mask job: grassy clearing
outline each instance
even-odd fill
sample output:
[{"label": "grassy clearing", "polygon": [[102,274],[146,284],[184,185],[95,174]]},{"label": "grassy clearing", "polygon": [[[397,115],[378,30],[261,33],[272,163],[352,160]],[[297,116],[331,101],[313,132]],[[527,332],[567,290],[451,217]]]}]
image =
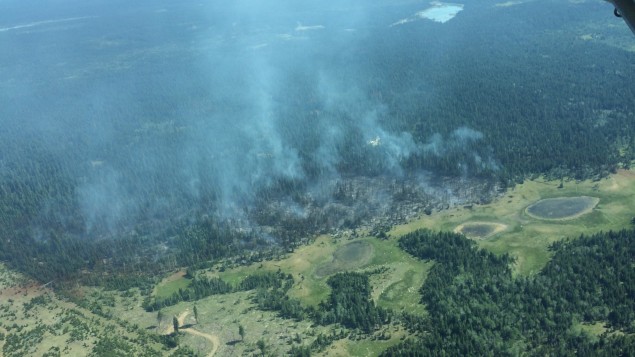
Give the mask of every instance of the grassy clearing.
[{"label": "grassy clearing", "polygon": [[404,311],[421,315],[425,314],[425,307],[419,303],[420,299],[419,289],[422,285],[432,264],[431,262],[423,262],[409,255],[399,248],[397,240],[380,240],[372,238],[368,240],[374,247],[376,253],[369,265],[368,269],[387,268],[386,272],[371,276],[371,284],[373,288],[372,297],[379,306],[397,311]]},{"label": "grassy clearing", "polygon": [[577,333],[581,332],[586,334],[596,339],[601,335],[610,330],[606,327],[604,322],[597,322],[592,324],[584,323],[576,323],[572,328],[572,332]]},{"label": "grassy clearing", "polygon": [[396,326],[391,326],[379,332],[375,333],[375,337],[380,336],[382,333],[387,339],[374,338],[357,340],[348,338],[336,341],[323,352],[316,354],[318,356],[327,356],[331,357],[335,356],[339,356],[343,357],[352,356],[368,357],[377,356],[386,349],[400,342],[402,337],[406,336],[408,333],[402,329]]},{"label": "grassy clearing", "polygon": [[423,316],[426,314],[425,306],[420,303],[421,297],[419,290],[423,284],[427,275],[429,269],[433,264],[429,262],[416,266],[405,264],[396,264],[391,266],[392,270],[386,279],[379,275],[379,281],[372,281],[374,288],[373,294],[379,306],[397,311],[406,312]]},{"label": "grassy clearing", "polygon": [[[54,292],[31,281],[19,274],[11,271],[0,264],[0,331],[6,335],[5,340],[0,345],[1,349],[0,356],[41,356],[49,352],[59,351],[61,355],[80,356],[87,356],[98,341],[102,339],[112,337],[120,339],[131,346],[130,353],[135,356],[147,352],[162,356],[161,346],[146,338],[145,331],[138,330],[129,322],[115,314],[110,318],[106,318],[68,301],[58,298]],[[8,340],[19,341],[19,345],[7,345]],[[86,289],[86,294],[91,295],[97,289]],[[115,310],[114,304],[108,304],[105,308]],[[125,304],[121,304],[121,308],[127,308]]]},{"label": "grassy clearing", "polygon": [[333,254],[331,261],[320,264],[315,270],[314,274],[317,279],[320,279],[339,272],[354,270],[367,264],[374,254],[373,246],[364,240],[358,240],[338,247]]},{"label": "grassy clearing", "polygon": [[180,277],[180,278],[159,284],[155,289],[154,295],[161,298],[164,298],[172,296],[175,293],[179,291],[179,289],[186,289],[191,284],[191,280],[184,277]]},{"label": "grassy clearing", "polygon": [[[197,301],[196,305],[198,312],[198,323],[192,314],[194,303],[187,303],[183,302],[164,310],[164,318],[160,326],[171,326],[172,316],[179,316],[185,311],[189,311],[184,321],[184,325],[194,330],[219,337],[220,344],[216,355],[220,356],[237,355],[254,355],[258,350],[256,343],[262,339],[271,355],[282,356],[295,344],[310,344],[318,333],[330,334],[334,327],[330,326],[313,326],[310,321],[298,321],[278,318],[275,312],[268,312],[256,310],[250,299],[252,292],[238,292],[224,295],[213,296]],[[189,334],[183,334],[182,343],[186,344],[202,355],[206,355],[212,348],[210,341],[202,337]],[[242,341],[239,333],[240,324],[244,327],[246,337]]]},{"label": "grassy clearing", "polygon": [[[477,241],[480,246],[496,253],[509,253],[517,259],[514,269],[514,273],[526,275],[536,273],[547,263],[551,256],[548,247],[552,242],[566,238],[603,231],[624,229],[631,226],[630,221],[635,211],[635,172],[620,170],[617,174],[598,182],[585,181],[581,182],[566,181],[563,188],[558,188],[560,181],[528,180],[523,185],[518,185],[503,196],[490,204],[478,206],[468,209],[459,207],[427,216],[404,225],[394,227],[389,235],[397,237],[420,228],[427,228],[435,230],[452,230],[467,222],[491,222],[507,225],[507,230],[489,238]],[[580,217],[565,221],[550,221],[538,220],[526,214],[525,209],[530,205],[542,199],[549,198],[587,196],[599,198],[599,202],[592,212]]]},{"label": "grassy clearing", "polygon": [[277,261],[270,261],[229,269],[223,272],[215,270],[206,272],[207,275],[219,277],[233,284],[237,284],[248,275],[262,271],[280,271],[293,274],[296,284],[289,291],[290,296],[299,300],[305,305],[316,305],[327,298],[330,290],[326,282],[328,275],[342,271],[359,270],[368,271],[386,268],[384,273],[372,275],[373,297],[378,305],[399,311],[405,309],[419,313],[424,313],[424,307],[418,304],[419,298],[418,289],[422,284],[431,264],[419,261],[401,250],[395,240],[381,240],[369,237],[353,239],[338,239],[328,236],[320,236],[311,244],[301,247],[284,259]]}]

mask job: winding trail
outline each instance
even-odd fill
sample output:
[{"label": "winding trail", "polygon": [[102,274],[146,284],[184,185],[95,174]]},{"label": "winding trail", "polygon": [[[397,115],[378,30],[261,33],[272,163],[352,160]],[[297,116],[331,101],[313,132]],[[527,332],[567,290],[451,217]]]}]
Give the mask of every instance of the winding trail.
[{"label": "winding trail", "polygon": [[189,314],[189,310],[186,310],[180,314],[179,315],[177,318],[179,325],[179,327],[184,325],[185,324],[185,320],[188,314]]},{"label": "winding trail", "polygon": [[[220,345],[220,340],[218,336],[201,332],[192,328],[181,328],[178,330],[193,335],[205,338],[212,343],[212,349],[207,355],[207,357],[213,357],[216,353]],[[178,315],[177,319],[180,327],[181,326],[185,325],[185,320],[189,314],[189,310],[185,310],[185,311]],[[170,329],[172,330],[167,333],[173,333],[173,328]]]},{"label": "winding trail", "polygon": [[195,330],[191,328],[187,328],[179,330],[193,335],[194,335],[202,337],[206,339],[212,343],[212,350],[208,353],[207,357],[213,357],[216,353],[220,345],[220,340],[218,336],[201,332],[197,330]]}]

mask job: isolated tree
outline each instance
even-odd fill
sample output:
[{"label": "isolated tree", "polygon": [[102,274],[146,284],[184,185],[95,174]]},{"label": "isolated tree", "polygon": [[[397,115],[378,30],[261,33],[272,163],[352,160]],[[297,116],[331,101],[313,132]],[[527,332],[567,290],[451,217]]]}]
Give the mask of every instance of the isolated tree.
[{"label": "isolated tree", "polygon": [[264,341],[264,340],[261,339],[257,341],[257,346],[260,350],[263,357],[264,356],[266,351],[266,345]]},{"label": "isolated tree", "polygon": [[177,317],[175,316],[173,316],[173,321],[174,333],[177,334],[178,334],[179,330],[179,322]]},{"label": "isolated tree", "polygon": [[244,341],[244,337],[245,333],[244,327],[241,325],[239,325],[239,332],[238,330],[240,337],[241,335],[241,341]]},{"label": "isolated tree", "polygon": [[193,311],[195,319],[197,324],[199,323],[198,318],[198,312],[197,307],[195,304],[193,307]]},{"label": "isolated tree", "polygon": [[164,315],[161,309],[159,309],[157,313],[157,331],[160,328],[162,320],[163,320]]}]

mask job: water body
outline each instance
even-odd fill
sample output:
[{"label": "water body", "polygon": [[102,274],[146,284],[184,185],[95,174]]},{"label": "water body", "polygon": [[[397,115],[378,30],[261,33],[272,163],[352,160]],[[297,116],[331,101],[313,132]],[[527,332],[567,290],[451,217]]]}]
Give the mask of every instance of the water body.
[{"label": "water body", "polygon": [[316,269],[315,276],[320,278],[340,272],[359,268],[368,263],[373,254],[373,248],[369,243],[362,241],[356,241],[343,246],[337,249],[333,254],[332,261],[321,265]]},{"label": "water body", "polygon": [[441,23],[445,23],[454,18],[457,14],[463,10],[464,6],[463,4],[435,2],[437,1],[431,3],[432,6],[424,10],[418,12],[412,16],[398,21],[392,24],[391,26],[400,25],[419,20],[426,19]]},{"label": "water body", "polygon": [[578,197],[567,197],[543,199],[527,207],[526,212],[531,216],[538,219],[555,220],[562,220],[573,219],[590,212],[598,204],[599,200],[598,198],[585,196],[580,196]]},{"label": "water body", "polygon": [[507,226],[503,224],[491,222],[470,222],[459,225],[455,230],[455,232],[463,234],[469,238],[476,239],[484,239],[492,236],[505,230]]}]

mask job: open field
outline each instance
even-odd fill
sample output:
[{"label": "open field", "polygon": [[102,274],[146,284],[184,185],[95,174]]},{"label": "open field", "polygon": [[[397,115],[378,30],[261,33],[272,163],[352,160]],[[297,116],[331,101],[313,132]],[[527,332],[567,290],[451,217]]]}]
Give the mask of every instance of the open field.
[{"label": "open field", "polygon": [[[219,277],[233,284],[237,284],[250,274],[263,271],[280,271],[294,275],[295,284],[289,291],[290,296],[299,300],[305,305],[316,305],[327,298],[330,291],[326,281],[330,275],[343,271],[365,271],[373,273],[370,278],[373,298],[378,305],[392,310],[424,315],[425,307],[419,303],[420,297],[419,290],[432,263],[419,261],[400,249],[396,240],[381,240],[370,237],[354,238],[337,238],[324,235],[318,237],[310,244],[299,248],[284,259],[276,261],[267,261],[225,270],[211,269],[199,272],[209,276]],[[256,310],[250,299],[252,292],[239,292],[230,294],[211,296],[196,302],[199,313],[199,324],[196,324],[190,312],[183,324],[200,333],[217,336],[221,342],[216,355],[253,353],[256,349],[255,343],[261,338],[276,356],[282,354],[294,344],[290,341],[299,338],[303,344],[310,344],[318,333],[330,334],[336,326],[314,326],[308,321],[298,322],[277,317],[275,313]],[[339,340],[317,355],[366,356],[376,355],[386,348],[398,342],[405,332],[396,327],[388,326],[375,333],[378,337],[383,334],[384,339],[367,336]],[[193,303],[180,303],[163,310],[164,318],[159,324],[161,333],[169,333],[173,316],[180,316],[186,310],[192,311]],[[128,311],[120,311],[126,318],[143,326],[157,326],[156,313],[147,313],[138,308]],[[208,339],[190,334],[182,340],[201,354],[208,354],[213,348]],[[156,294],[187,284],[188,279],[175,274],[163,280],[155,290]],[[248,333],[244,343],[239,341],[238,325],[243,325]]]},{"label": "open field", "polygon": [[355,269],[366,265],[373,255],[373,246],[365,241],[355,241],[348,244],[338,247],[336,251],[333,253],[331,261],[320,264],[315,271],[315,278],[320,279],[336,273]]},{"label": "open field", "polygon": [[400,342],[402,337],[407,336],[409,333],[398,326],[388,327],[385,332],[381,332],[390,337],[388,340],[376,339],[367,339],[369,338],[358,340],[349,338],[345,338],[334,342],[325,350],[320,353],[315,354],[316,356],[329,357],[339,357],[358,356],[371,357],[380,355],[381,352],[390,347]]},{"label": "open field", "polygon": [[177,292],[181,289],[186,289],[190,284],[192,280],[184,278],[185,274],[185,270],[179,270],[179,271],[169,276],[161,281],[161,283],[156,286],[152,294],[158,297],[168,297]]},{"label": "open field", "polygon": [[[382,272],[371,276],[374,297],[379,306],[390,307],[398,310],[405,309],[416,312],[423,312],[423,307],[418,304],[419,296],[418,289],[423,282],[430,264],[419,261],[401,250],[395,240],[381,240],[370,237],[350,239],[338,239],[324,235],[318,237],[313,243],[299,248],[287,257],[278,261],[268,261],[221,271],[214,269],[206,270],[205,275],[221,278],[231,284],[237,284],[249,275],[261,271],[280,271],[293,275],[296,283],[289,291],[290,296],[298,299],[305,305],[316,305],[327,298],[330,290],[326,282],[329,275],[343,271],[372,271],[383,267]],[[155,291],[164,291],[169,288],[160,285],[173,286],[186,283],[179,283],[177,279],[160,284]],[[180,280],[187,280],[181,276]]]},{"label": "open field", "polygon": [[[487,205],[476,205],[471,208],[458,207],[433,214],[394,228],[389,232],[391,236],[397,237],[419,228],[451,231],[468,222],[494,222],[508,227],[505,231],[478,241],[478,245],[498,254],[509,253],[517,259],[514,269],[515,273],[524,275],[537,273],[551,257],[548,247],[552,242],[569,237],[577,237],[582,234],[590,234],[602,231],[617,230],[632,226],[630,222],[635,212],[635,173],[625,170],[620,170],[615,174],[598,182],[586,181],[580,182],[566,181],[563,188],[558,188],[560,181],[546,181],[539,179],[523,183],[506,192],[504,196]],[[587,214],[568,220],[539,220],[527,214],[526,208],[543,199],[580,196],[594,197],[600,200],[592,211]]]}]

